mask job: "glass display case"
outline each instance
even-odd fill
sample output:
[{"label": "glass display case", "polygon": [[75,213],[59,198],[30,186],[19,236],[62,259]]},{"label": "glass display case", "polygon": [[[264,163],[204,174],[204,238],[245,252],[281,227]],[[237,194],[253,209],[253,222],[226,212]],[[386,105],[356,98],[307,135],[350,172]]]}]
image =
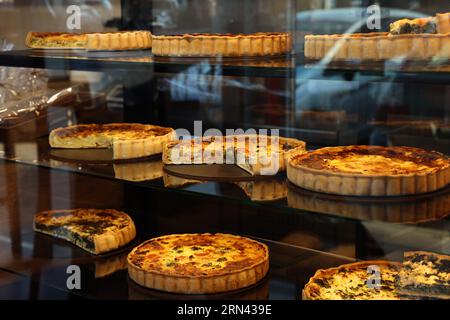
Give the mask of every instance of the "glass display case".
[{"label": "glass display case", "polygon": [[[359,261],[381,260],[402,262],[406,251],[423,251],[450,256],[450,173],[448,156],[450,152],[450,37],[439,29],[437,18],[425,21],[439,30],[396,35],[402,39],[412,39],[405,51],[389,26],[400,19],[425,19],[450,11],[446,1],[295,0],[119,1],[0,1],[0,172],[0,298],[39,299],[302,299],[302,291],[316,271]],[[287,159],[288,171],[269,176],[251,176],[242,171],[206,173],[212,165],[193,165],[202,169],[171,170],[161,159],[160,155],[122,161],[113,158],[111,149],[65,149],[49,147],[49,133],[54,129],[74,124],[139,123],[173,128],[199,137],[212,129],[225,134],[229,130],[261,130],[304,141],[309,152],[329,147],[354,146],[412,147],[426,150],[419,160],[433,156],[440,157],[443,174],[434,188],[390,195],[388,182],[381,185],[382,193],[375,196],[360,191],[365,187],[356,184],[356,192],[344,194],[306,187],[289,178],[289,163],[301,155]],[[267,277],[250,287],[226,293],[193,296],[153,290],[138,284],[127,275],[127,256],[131,249],[147,239],[165,235],[187,233],[225,233],[251,238],[268,246],[270,267]],[[134,50],[39,49],[27,47],[25,40],[29,32],[108,33],[134,30],[150,31],[155,52],[158,37],[181,35],[225,35],[231,38],[236,35],[286,33],[292,45],[274,44],[269,54],[251,54],[259,45],[252,42],[248,51],[241,46],[238,54],[229,55],[219,49],[218,39],[210,54],[205,43],[200,54],[180,55],[183,43],[168,47],[166,54],[154,54],[150,48]],[[126,212],[135,222],[137,237],[122,248],[106,254],[93,255],[68,242],[33,231],[34,217],[38,212],[74,208],[112,208]],[[401,160],[378,163],[379,176],[389,182],[403,170]],[[77,265],[82,275],[80,288],[69,288],[67,267]],[[416,166],[417,174],[405,184],[414,185],[426,172]],[[352,157],[349,166],[354,169],[360,162]],[[363,171],[374,163],[362,163]],[[448,281],[443,290],[450,290]]]}]

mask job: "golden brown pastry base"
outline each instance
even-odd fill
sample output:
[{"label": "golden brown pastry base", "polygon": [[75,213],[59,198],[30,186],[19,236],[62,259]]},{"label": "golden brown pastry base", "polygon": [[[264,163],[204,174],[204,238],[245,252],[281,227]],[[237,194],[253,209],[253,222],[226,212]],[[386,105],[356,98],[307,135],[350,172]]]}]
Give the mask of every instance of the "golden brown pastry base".
[{"label": "golden brown pastry base", "polygon": [[365,34],[309,35],[305,36],[305,58],[309,59],[320,60],[332,52],[331,57],[332,61],[359,60],[372,60],[372,61],[392,59],[398,57],[405,57],[412,60],[426,60],[434,58],[450,58],[450,33],[442,34],[419,34],[391,35],[388,33],[369,33]]},{"label": "golden brown pastry base", "polygon": [[318,195],[308,191],[302,192],[298,192],[289,186],[287,196],[288,206],[294,208],[322,214],[326,214],[360,220],[379,221],[392,223],[415,224],[443,219],[450,215],[450,190],[442,194],[426,196],[415,198],[406,197],[398,200],[379,198],[370,201],[365,198],[362,201],[345,199],[340,196],[324,195]]},{"label": "golden brown pastry base", "polygon": [[292,39],[290,33],[257,33],[253,34],[193,34],[152,36],[152,51],[155,56],[186,57],[212,57],[216,56],[231,57],[273,56],[276,55],[287,54],[292,51]]},{"label": "golden brown pastry base", "polygon": [[446,168],[430,174],[413,174],[401,176],[360,176],[356,175],[335,173],[295,166],[289,163],[287,173],[288,179],[294,184],[302,188],[319,192],[338,195],[361,196],[395,196],[421,194],[435,191],[445,187],[450,182],[450,168]]}]

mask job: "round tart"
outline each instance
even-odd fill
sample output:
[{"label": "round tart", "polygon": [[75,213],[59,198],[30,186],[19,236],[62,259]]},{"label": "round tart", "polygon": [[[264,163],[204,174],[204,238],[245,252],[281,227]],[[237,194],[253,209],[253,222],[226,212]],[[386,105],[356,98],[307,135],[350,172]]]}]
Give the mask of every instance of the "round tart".
[{"label": "round tart", "polygon": [[157,36],[153,35],[152,40],[152,51],[154,55],[159,56],[184,57],[209,57],[222,56],[227,57],[250,56],[270,56],[290,53],[292,50],[292,39],[290,33],[266,33],[265,32],[250,34],[195,34],[163,35]]},{"label": "round tart", "polygon": [[66,240],[93,254],[100,254],[117,249],[125,245],[134,239],[136,235],[136,231],[134,223],[130,217],[125,213],[112,209],[73,209],[71,210],[57,210],[40,212],[35,216],[34,223],[34,230],[38,232]]},{"label": "round tart", "polygon": [[420,194],[434,191],[445,187],[450,181],[450,163],[448,158],[440,153],[416,148],[406,147],[351,146],[335,147],[324,148],[304,154],[291,157],[287,169],[288,180],[302,188],[319,192],[341,195],[358,196],[394,196]]},{"label": "round tart", "polygon": [[120,159],[139,158],[161,153],[165,143],[175,138],[175,130],[171,128],[133,123],[113,123],[109,124],[85,124],[75,125],[63,128],[59,128],[51,131],[49,138],[50,146],[54,148],[113,148],[113,159]]},{"label": "round tart", "polygon": [[[398,294],[395,289],[395,279],[402,264],[393,262],[383,261],[367,261],[363,262],[358,262],[324,270],[318,270],[305,286],[302,292],[302,296],[303,300],[403,300],[407,298]],[[380,288],[376,288],[368,286],[368,281],[371,276],[369,267],[378,268],[381,279]]]},{"label": "round tart", "polygon": [[134,248],[128,257],[128,270],[130,278],[139,284],[148,288],[169,292],[187,294],[205,294],[225,292],[247,287],[256,283],[265,277],[269,268],[269,255],[267,246],[263,244],[247,238],[225,234],[190,234],[170,235],[151,239]]}]

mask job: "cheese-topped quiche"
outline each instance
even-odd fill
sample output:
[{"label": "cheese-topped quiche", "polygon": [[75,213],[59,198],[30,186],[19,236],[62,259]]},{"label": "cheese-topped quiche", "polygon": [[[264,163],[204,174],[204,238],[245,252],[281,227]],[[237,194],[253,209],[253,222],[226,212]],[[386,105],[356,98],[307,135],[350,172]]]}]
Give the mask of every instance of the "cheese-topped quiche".
[{"label": "cheese-topped quiche", "polygon": [[450,181],[450,160],[441,153],[410,147],[349,146],[343,147],[331,147],[319,149],[308,153],[294,156],[290,159],[287,170],[288,179],[294,184],[305,189],[332,194],[358,196],[393,196],[417,194],[431,192],[445,187]]},{"label": "cheese-topped quiche", "polygon": [[125,245],[134,239],[136,235],[136,231],[134,223],[130,217],[125,213],[112,209],[73,209],[71,210],[57,210],[40,212],[35,216],[34,223],[34,230],[38,232],[66,240],[93,254],[100,254],[117,249]]},{"label": "cheese-topped quiche", "polygon": [[305,142],[295,139],[262,135],[252,134],[250,135],[231,135],[222,137],[212,136],[207,136],[202,139],[198,139],[174,141],[166,144],[163,151],[163,162],[166,164],[236,164],[253,175],[273,175],[286,169],[286,160],[293,155],[306,152],[305,147]]},{"label": "cheese-topped quiche", "polygon": [[447,299],[450,299],[450,256],[427,252],[405,252],[404,255],[403,267],[396,278],[396,282],[397,290],[402,293],[413,296]]},{"label": "cheese-topped quiche", "polygon": [[113,159],[126,159],[143,157],[161,153],[165,143],[175,138],[175,130],[171,128],[133,123],[112,123],[110,124],[85,124],[75,125],[63,128],[59,128],[51,131],[49,138],[50,146],[54,148],[113,148]]},{"label": "cheese-topped quiche", "polygon": [[[338,267],[322,270],[318,270],[305,286],[302,292],[302,298],[305,300],[397,300],[408,299],[408,297],[400,295],[395,289],[395,278],[398,272],[401,267],[401,263],[390,262],[386,261],[366,261],[343,265]],[[380,279],[379,283],[376,278]]]},{"label": "cheese-topped quiche", "polygon": [[75,49],[98,50],[128,50],[145,49],[151,47],[151,34],[147,31],[121,31],[117,32],[80,33],[46,32],[28,32],[25,43],[28,47],[36,49]]},{"label": "cheese-topped quiche", "polygon": [[231,291],[249,286],[256,283],[265,277],[269,268],[269,255],[267,246],[251,239],[227,234],[189,234],[169,235],[151,239],[134,248],[128,257],[128,271],[131,279],[145,287],[174,293],[193,294],[207,294]]}]

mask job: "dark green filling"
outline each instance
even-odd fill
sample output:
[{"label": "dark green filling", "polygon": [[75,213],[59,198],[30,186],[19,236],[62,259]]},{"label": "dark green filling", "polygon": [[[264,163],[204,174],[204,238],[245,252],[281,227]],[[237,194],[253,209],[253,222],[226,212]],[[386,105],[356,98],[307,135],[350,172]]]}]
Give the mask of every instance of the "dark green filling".
[{"label": "dark green filling", "polygon": [[421,34],[425,33],[430,34],[436,34],[437,32],[437,27],[435,23],[433,22],[428,22],[428,23],[422,26],[415,24],[406,23],[401,26],[398,30],[394,30],[390,33],[399,35],[404,34]]},{"label": "dark green filling", "polygon": [[95,245],[90,237],[81,237],[78,233],[74,233],[69,230],[64,226],[55,225],[49,226],[42,224],[36,224],[36,230],[45,232],[49,233],[59,238],[67,240],[72,241],[79,246],[82,244],[84,245],[81,247],[85,247],[88,250],[95,251]]}]

